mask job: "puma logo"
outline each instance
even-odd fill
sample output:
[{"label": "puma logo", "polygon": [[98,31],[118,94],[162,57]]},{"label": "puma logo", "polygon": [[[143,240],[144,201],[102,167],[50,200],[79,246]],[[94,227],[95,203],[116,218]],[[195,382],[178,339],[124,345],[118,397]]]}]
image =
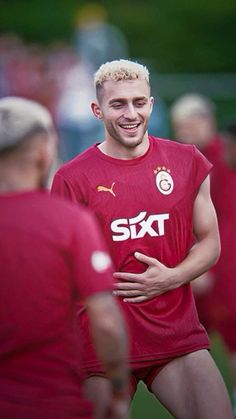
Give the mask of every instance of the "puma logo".
[{"label": "puma logo", "polygon": [[97,187],[97,191],[101,192],[102,191],[111,193],[115,198],[116,195],[113,190],[113,188],[115,184],[115,182],[113,182],[110,188],[105,186],[100,185],[98,186]]}]

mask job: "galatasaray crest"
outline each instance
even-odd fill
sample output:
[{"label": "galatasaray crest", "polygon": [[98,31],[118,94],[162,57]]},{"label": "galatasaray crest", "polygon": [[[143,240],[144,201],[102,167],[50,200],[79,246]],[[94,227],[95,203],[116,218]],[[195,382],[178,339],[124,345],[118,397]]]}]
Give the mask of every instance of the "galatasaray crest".
[{"label": "galatasaray crest", "polygon": [[158,189],[161,193],[165,195],[169,195],[173,190],[174,186],[174,182],[172,177],[170,173],[170,170],[163,166],[164,167],[157,167],[154,171],[154,172],[156,175],[156,185]]}]

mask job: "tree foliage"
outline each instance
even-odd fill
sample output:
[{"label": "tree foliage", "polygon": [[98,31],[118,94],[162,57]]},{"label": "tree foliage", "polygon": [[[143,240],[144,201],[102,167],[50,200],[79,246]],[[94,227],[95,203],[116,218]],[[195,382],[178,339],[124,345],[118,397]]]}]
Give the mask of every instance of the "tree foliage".
[{"label": "tree foliage", "polygon": [[[180,0],[176,1],[172,0],[121,0],[115,3],[108,0],[99,1],[107,10],[109,21],[119,27],[126,36],[130,47],[130,56],[139,58],[148,59],[152,61],[157,71],[162,72],[232,72],[236,71],[235,41],[236,37],[236,0]],[[79,7],[87,2],[76,0],[36,0],[32,1],[22,0],[0,0],[1,11],[0,16],[0,33],[8,31],[16,32],[27,40],[46,43],[60,39],[69,41],[72,37],[74,21],[74,16]]]}]

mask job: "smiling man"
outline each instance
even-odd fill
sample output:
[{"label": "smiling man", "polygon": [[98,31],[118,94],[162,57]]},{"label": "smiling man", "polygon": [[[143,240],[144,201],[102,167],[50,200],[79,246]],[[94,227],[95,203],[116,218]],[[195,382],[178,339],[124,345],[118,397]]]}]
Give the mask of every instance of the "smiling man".
[{"label": "smiling man", "polygon": [[[209,173],[212,166],[194,146],[180,144],[148,135],[147,130],[154,100],[151,95],[147,68],[137,63],[125,60],[119,60],[106,63],[100,67],[95,75],[96,99],[92,104],[93,114],[104,123],[105,138],[59,169],[54,178],[52,191],[75,202],[81,202],[95,212],[104,232],[117,272],[113,274],[117,280],[115,292],[126,317],[131,339],[130,362],[132,373],[130,392],[132,397],[140,380],[144,381],[148,388],[177,419],[232,419],[232,413],[225,385],[209,353],[209,342],[208,337],[198,318],[193,299],[190,282],[215,263],[219,255],[220,247],[217,221],[209,190]],[[101,401],[106,397],[107,379],[95,356],[86,328],[84,328],[84,337],[87,342],[84,357],[88,391],[102,417]]]}]

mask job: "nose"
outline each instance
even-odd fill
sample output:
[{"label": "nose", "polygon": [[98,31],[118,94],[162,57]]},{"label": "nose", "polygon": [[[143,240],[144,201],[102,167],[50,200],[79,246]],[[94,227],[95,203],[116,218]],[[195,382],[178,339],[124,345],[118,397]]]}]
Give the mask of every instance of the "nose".
[{"label": "nose", "polygon": [[137,112],[135,106],[132,104],[128,104],[125,110],[124,117],[128,119],[132,119],[132,120],[136,118],[137,114]]}]

